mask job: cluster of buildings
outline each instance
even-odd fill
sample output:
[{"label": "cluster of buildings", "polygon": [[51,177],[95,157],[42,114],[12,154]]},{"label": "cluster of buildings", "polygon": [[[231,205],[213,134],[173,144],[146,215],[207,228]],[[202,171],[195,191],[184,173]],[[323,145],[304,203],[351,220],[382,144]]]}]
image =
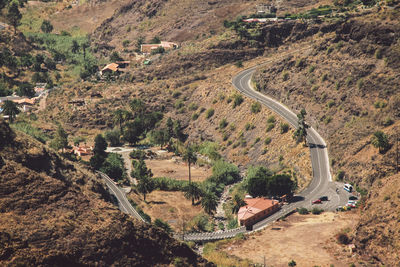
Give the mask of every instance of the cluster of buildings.
[{"label": "cluster of buildings", "polygon": [[[160,43],[156,44],[142,44],[141,47],[141,53],[146,56],[151,55],[153,51],[156,51],[161,48],[165,50],[163,51],[168,51],[173,50],[179,48],[178,44],[173,42],[161,41]],[[100,70],[100,76],[103,77],[104,75],[111,74],[119,74],[126,71],[126,68],[130,65],[130,61],[117,61],[108,64]],[[144,65],[149,65],[151,61],[150,59],[145,59],[143,62]]]}]

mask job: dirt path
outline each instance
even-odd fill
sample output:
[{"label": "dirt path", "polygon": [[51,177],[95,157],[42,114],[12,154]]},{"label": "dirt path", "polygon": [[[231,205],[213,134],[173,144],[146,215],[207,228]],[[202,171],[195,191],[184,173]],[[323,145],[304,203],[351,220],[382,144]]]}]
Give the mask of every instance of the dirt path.
[{"label": "dirt path", "polygon": [[122,155],[124,162],[125,167],[127,171],[127,175],[131,183],[132,184],[137,185],[137,181],[136,179],[131,177],[132,166],[130,156],[129,158],[130,151],[120,152],[121,156]]},{"label": "dirt path", "polygon": [[295,260],[298,266],[330,266],[332,263],[335,266],[348,266],[351,262],[351,254],[345,250],[345,248],[337,243],[334,237],[338,232],[346,228],[351,229],[357,221],[357,215],[350,213],[335,213],[327,212],[320,215],[303,215],[295,214],[290,216],[284,221],[280,221],[269,227],[251,236],[246,240],[239,243],[231,243],[223,247],[223,251],[231,255],[249,259],[256,263],[262,264],[265,255],[267,266],[288,266],[288,261]]}]

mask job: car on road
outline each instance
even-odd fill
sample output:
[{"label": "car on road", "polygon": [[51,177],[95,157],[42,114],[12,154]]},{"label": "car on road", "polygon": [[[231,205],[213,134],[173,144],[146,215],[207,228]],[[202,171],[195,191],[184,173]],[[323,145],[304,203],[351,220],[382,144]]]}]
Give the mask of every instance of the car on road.
[{"label": "car on road", "polygon": [[312,204],[320,204],[323,202],[319,199],[315,199],[317,200],[312,201]]},{"label": "car on road", "polygon": [[350,195],[349,200],[358,200],[358,197],[356,196],[351,196]]},{"label": "car on road", "polygon": [[328,201],[328,196],[321,196],[319,199],[319,200],[324,201]]},{"label": "car on road", "polygon": [[349,200],[347,204],[346,205],[347,207],[356,208],[357,201]]},{"label": "car on road", "polygon": [[353,189],[352,185],[348,184],[344,184],[344,190],[349,191],[347,192],[351,193]]}]

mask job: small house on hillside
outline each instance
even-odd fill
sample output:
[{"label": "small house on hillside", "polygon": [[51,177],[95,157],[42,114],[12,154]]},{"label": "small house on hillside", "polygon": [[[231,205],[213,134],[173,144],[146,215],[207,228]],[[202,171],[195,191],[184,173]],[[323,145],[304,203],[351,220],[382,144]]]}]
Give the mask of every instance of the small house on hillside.
[{"label": "small house on hillside", "polygon": [[103,75],[107,73],[118,73],[120,72],[119,67],[120,66],[116,63],[111,63],[107,65],[102,69],[101,68],[100,75]]},{"label": "small house on hillside", "polygon": [[238,224],[241,226],[246,226],[247,229],[252,229],[252,226],[256,223],[276,212],[280,207],[279,201],[271,199],[263,198],[245,198],[246,206],[241,207],[238,212]]},{"label": "small house on hillside", "polygon": [[93,153],[93,147],[89,147],[85,145],[83,146],[73,146],[73,153],[81,157],[83,156],[92,155]]},{"label": "small house on hillside", "polygon": [[34,98],[31,99],[27,98],[23,98],[21,99],[17,99],[12,101],[17,104],[22,108],[20,109],[24,112],[30,111],[35,103],[36,99]]},{"label": "small house on hillside", "polygon": [[176,49],[179,47],[178,44],[171,42],[161,41],[161,43],[159,44],[142,44],[141,47],[141,52],[145,54],[150,54],[152,51],[157,49],[161,47],[165,49],[163,50],[171,50]]},{"label": "small house on hillside", "polygon": [[257,14],[268,14],[275,13],[277,12],[277,8],[275,6],[267,4],[260,4],[256,6],[257,12]]}]

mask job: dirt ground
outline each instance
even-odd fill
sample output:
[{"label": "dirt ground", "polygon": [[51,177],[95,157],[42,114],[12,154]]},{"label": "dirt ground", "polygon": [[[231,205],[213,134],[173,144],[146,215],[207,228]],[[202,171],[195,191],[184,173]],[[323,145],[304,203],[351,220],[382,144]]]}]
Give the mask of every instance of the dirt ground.
[{"label": "dirt ground", "polygon": [[181,227],[183,221],[187,222],[191,220],[199,214],[203,212],[201,205],[192,206],[191,201],[184,198],[183,192],[173,192],[159,191],[157,190],[147,195],[146,198],[147,203],[143,203],[141,196],[139,200],[137,195],[131,193],[131,197],[138,203],[139,203],[144,212],[151,216],[152,220],[154,220],[158,218],[169,223],[172,228],[178,232],[180,232]]},{"label": "dirt ground", "polygon": [[[183,162],[178,158],[173,157],[169,159],[157,159],[145,160],[147,167],[150,168],[153,173],[154,177],[166,177],[179,180],[188,180],[188,167],[187,163]],[[211,169],[207,167],[201,167],[191,164],[191,175],[192,181],[199,182],[206,180],[212,173]]]},{"label": "dirt ground", "polygon": [[280,221],[269,227],[255,234],[250,236],[247,240],[226,245],[221,249],[227,253],[245,259],[249,259],[256,263],[262,264],[265,256],[266,266],[288,266],[288,262],[292,260],[296,261],[297,266],[329,266],[332,264],[335,266],[346,266],[355,261],[346,247],[338,244],[335,238],[336,234],[345,229],[352,229],[357,221],[357,214],[348,212],[346,213],[335,213],[327,212],[320,215],[303,215],[295,214],[290,216],[284,221]]}]

